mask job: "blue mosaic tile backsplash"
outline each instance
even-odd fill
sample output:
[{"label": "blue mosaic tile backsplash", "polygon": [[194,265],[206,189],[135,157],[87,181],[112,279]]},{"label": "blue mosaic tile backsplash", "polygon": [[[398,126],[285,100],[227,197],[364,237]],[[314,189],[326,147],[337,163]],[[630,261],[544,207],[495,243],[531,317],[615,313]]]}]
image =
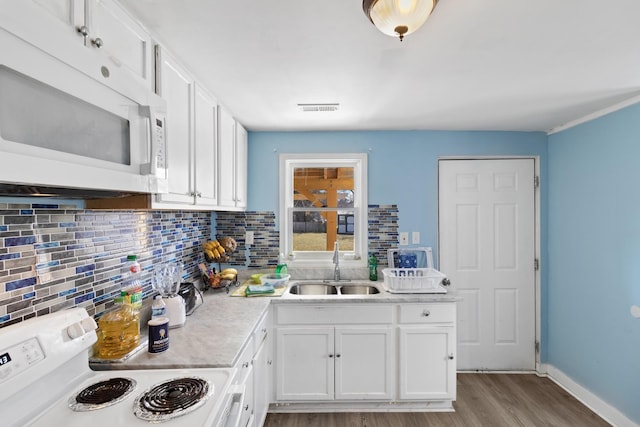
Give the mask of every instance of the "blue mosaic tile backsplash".
[{"label": "blue mosaic tile backsplash", "polygon": [[150,278],[154,263],[181,261],[185,267],[185,281],[197,276],[197,264],[203,261],[201,246],[209,237],[211,229],[210,212],[154,211],[99,211],[78,209],[75,205],[0,203],[0,327],[70,307],[79,306],[86,308],[90,315],[98,316],[113,303],[113,297],[119,293],[121,284],[120,269],[127,255],[136,253],[143,269],[143,294],[145,299],[154,293]]},{"label": "blue mosaic tile backsplash", "polygon": [[[185,280],[193,280],[197,275],[197,265],[204,261],[201,246],[211,235],[211,214],[206,212],[160,211],[110,211],[77,209],[76,205],[0,203],[0,328],[33,317],[76,306],[85,307],[90,315],[98,317],[113,304],[113,298],[119,293],[121,284],[120,269],[127,255],[136,254],[143,268],[143,294],[146,300],[153,292],[150,278],[154,263],[182,261],[185,266]],[[278,263],[279,237],[274,212],[248,211],[244,212],[216,212],[215,235],[234,237],[239,245],[228,264],[253,268],[272,268]],[[387,250],[398,246],[398,209],[396,205],[370,205],[368,210],[369,250],[377,255],[381,267],[386,266]],[[248,247],[245,241],[246,230],[254,231],[254,244]]]},{"label": "blue mosaic tile backsplash", "polygon": [[[279,253],[279,232],[276,228],[276,218],[274,212],[248,211],[244,212],[216,212],[216,218],[215,231],[216,237],[229,236],[234,238],[237,242],[238,246],[229,263],[233,265],[245,265],[251,268],[271,268],[277,265]],[[369,252],[376,253],[381,269],[387,266],[387,249],[398,247],[398,205],[368,205],[368,228]],[[254,231],[254,244],[248,247],[245,241],[246,231]]]}]

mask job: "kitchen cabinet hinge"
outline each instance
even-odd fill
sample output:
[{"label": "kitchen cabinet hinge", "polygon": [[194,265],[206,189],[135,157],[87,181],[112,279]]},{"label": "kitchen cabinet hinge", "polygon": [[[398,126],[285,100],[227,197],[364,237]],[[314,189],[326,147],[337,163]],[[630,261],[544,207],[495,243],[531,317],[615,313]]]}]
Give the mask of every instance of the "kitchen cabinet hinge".
[{"label": "kitchen cabinet hinge", "polygon": [[539,271],[540,265],[539,260],[540,259],[536,258],[534,260],[534,269],[535,271]]},{"label": "kitchen cabinet hinge", "polygon": [[540,181],[539,176],[534,176],[534,189],[539,187],[540,183]]}]

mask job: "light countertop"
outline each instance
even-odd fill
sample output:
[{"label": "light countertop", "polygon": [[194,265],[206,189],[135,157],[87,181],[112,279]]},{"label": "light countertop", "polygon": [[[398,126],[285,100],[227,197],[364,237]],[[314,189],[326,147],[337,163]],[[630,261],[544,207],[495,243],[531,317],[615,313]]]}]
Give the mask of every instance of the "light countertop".
[{"label": "light countertop", "polygon": [[270,304],[312,304],[325,303],[343,304],[376,303],[411,303],[452,302],[460,299],[454,294],[394,294],[384,291],[380,282],[375,282],[382,291],[375,295],[303,296],[293,295],[286,292],[282,297],[233,297],[221,290],[210,290],[204,293],[204,302],[187,320],[183,327],[169,330],[169,350],[158,354],[150,354],[144,347],[121,363],[90,363],[91,368],[95,370],[164,369],[197,368],[226,368],[234,366],[257,324],[268,309]]}]

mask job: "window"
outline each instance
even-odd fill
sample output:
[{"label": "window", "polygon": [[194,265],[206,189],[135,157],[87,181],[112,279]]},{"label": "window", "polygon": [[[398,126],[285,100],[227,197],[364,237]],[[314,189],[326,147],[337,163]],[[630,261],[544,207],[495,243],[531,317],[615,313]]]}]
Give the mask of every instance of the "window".
[{"label": "window", "polygon": [[288,262],[292,265],[324,266],[331,263],[334,246],[334,242],[338,242],[340,253],[341,265],[362,266],[366,265],[367,245],[367,155],[363,153],[355,154],[280,154],[280,251],[288,256]]}]

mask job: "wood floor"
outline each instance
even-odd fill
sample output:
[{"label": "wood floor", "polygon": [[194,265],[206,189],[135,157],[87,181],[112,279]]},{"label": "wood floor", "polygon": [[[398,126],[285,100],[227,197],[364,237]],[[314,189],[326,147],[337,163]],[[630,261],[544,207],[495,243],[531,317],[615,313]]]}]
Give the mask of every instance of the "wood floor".
[{"label": "wood floor", "polygon": [[264,427],[419,427],[443,426],[480,427],[547,426],[562,427],[566,426],[575,427],[608,426],[610,425],[550,380],[530,374],[486,374],[465,373],[457,375],[458,387],[457,400],[454,404],[456,412],[444,413],[421,412],[411,413],[343,413],[297,414],[268,414]]}]

